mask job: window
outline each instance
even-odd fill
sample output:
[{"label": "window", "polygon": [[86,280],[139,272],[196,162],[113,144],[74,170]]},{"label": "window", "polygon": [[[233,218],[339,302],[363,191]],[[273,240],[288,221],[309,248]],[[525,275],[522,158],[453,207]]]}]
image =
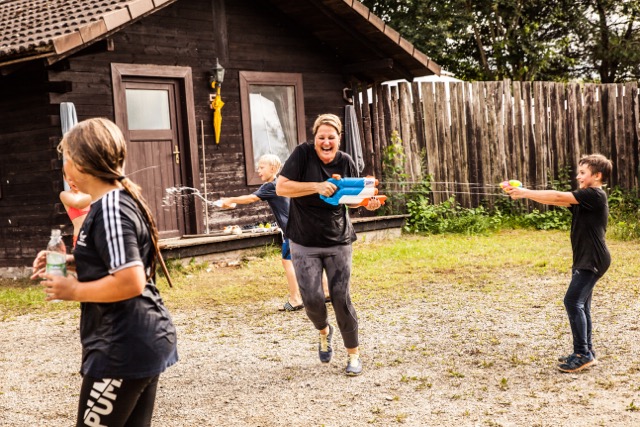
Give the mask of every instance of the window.
[{"label": "window", "polygon": [[301,74],[281,73],[249,72],[239,72],[246,172],[248,185],[260,184],[261,180],[257,174],[257,161],[264,154],[277,154],[283,163],[298,144],[306,139],[302,84],[302,78]]},{"label": "window", "polygon": [[131,89],[127,88],[125,91],[128,125],[128,130],[142,130],[146,129],[153,130],[166,130],[171,129],[169,99],[169,93],[165,90]]}]

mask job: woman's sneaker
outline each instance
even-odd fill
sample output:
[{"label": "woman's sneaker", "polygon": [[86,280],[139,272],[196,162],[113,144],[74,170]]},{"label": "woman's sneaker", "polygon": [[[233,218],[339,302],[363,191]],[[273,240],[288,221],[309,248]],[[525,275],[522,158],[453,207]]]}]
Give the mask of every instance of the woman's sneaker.
[{"label": "woman's sneaker", "polygon": [[558,366],[558,369],[563,372],[570,373],[577,372],[582,370],[594,364],[596,359],[589,353],[585,355],[573,354],[563,363]]},{"label": "woman's sneaker", "polygon": [[329,332],[327,335],[319,334],[319,341],[318,350],[320,361],[323,363],[329,363],[331,360],[333,355],[332,342],[334,328],[329,324]]},{"label": "woman's sneaker", "polygon": [[[566,363],[568,360],[573,354],[572,354],[565,356],[561,356],[557,359],[559,362]],[[596,354],[595,350],[591,349],[590,352],[593,357],[594,360],[596,360]]]},{"label": "woman's sneaker", "polygon": [[349,376],[359,376],[362,372],[362,363],[360,359],[359,354],[348,354],[348,362],[345,370],[345,374]]}]

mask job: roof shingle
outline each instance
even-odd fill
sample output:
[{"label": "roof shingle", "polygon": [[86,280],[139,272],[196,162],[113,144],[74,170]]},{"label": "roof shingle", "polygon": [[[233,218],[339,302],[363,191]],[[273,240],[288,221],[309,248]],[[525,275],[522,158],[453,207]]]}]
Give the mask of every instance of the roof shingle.
[{"label": "roof shingle", "polygon": [[[4,23],[0,29],[0,59],[4,56],[17,56],[49,53],[60,54],[86,43],[157,7],[152,0],[108,0],[92,1],[70,0],[14,0],[0,2],[0,22]],[[159,5],[168,1],[156,0]]]}]

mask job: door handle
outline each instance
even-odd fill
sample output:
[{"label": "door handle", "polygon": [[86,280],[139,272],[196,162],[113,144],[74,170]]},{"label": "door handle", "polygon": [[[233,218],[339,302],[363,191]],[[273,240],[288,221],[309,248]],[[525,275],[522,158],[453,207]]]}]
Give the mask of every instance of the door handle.
[{"label": "door handle", "polygon": [[175,147],[173,153],[171,154],[175,155],[175,160],[176,164],[179,164],[180,162],[180,156],[179,158],[180,153],[179,148],[176,144],[174,147]]}]

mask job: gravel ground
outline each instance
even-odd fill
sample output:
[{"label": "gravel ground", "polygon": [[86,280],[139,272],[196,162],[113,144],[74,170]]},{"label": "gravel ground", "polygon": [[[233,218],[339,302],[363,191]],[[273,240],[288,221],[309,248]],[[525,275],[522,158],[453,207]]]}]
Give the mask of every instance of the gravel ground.
[{"label": "gravel ground", "polygon": [[[353,378],[342,375],[347,355],[336,333],[334,361],[324,366],[317,359],[316,335],[304,312],[282,313],[275,309],[282,301],[265,301],[261,306],[201,307],[186,311],[172,310],[179,333],[180,362],[162,375],[154,415],[154,426],[363,426],[367,425],[448,426],[640,426],[640,335],[637,324],[638,303],[635,299],[596,289],[593,311],[599,363],[591,369],[577,374],[560,374],[555,368],[555,358],[571,349],[568,325],[561,303],[566,277],[524,283],[528,291],[515,297],[508,289],[523,280],[506,277],[504,287],[491,290],[460,288],[454,284],[436,283],[425,284],[425,297],[407,304],[401,298],[370,302],[354,293],[361,322],[361,348],[365,369],[363,376]],[[78,311],[74,309],[46,315],[26,315],[6,319],[0,323],[0,426],[73,426],[80,382],[79,367]]]}]

